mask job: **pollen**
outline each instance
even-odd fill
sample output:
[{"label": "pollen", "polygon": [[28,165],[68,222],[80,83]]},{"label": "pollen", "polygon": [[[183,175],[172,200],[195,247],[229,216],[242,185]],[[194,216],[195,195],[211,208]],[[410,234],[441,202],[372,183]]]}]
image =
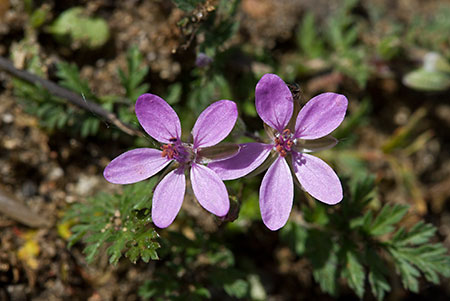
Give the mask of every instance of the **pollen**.
[{"label": "pollen", "polygon": [[290,153],[292,146],[296,143],[293,139],[293,135],[289,129],[284,129],[280,135],[280,132],[274,140],[274,144],[275,144],[274,148],[280,155],[280,156],[284,157],[289,153]]},{"label": "pollen", "polygon": [[179,147],[176,142],[177,142],[177,138],[176,138],[173,137],[168,140],[173,143],[166,144],[161,147],[162,151],[161,155],[162,157],[166,157],[169,159],[178,159],[178,158],[180,154],[178,149]]},{"label": "pollen", "polygon": [[162,151],[161,154],[162,157],[166,157],[171,160],[173,159],[179,162],[180,163],[186,163],[189,159],[190,161],[190,157],[189,155],[192,151],[187,150],[190,148],[186,144],[181,142],[178,138],[173,137],[169,139],[169,143],[163,145],[161,148]]}]

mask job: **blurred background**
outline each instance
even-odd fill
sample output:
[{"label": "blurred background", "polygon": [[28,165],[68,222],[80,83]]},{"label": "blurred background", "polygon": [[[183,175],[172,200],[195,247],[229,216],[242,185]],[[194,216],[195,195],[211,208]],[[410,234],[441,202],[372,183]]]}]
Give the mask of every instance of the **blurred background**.
[{"label": "blurred background", "polygon": [[[445,0],[345,0],[339,1],[311,0],[146,0],[112,1],[0,0],[0,221],[0,300],[262,300],[426,300],[449,300],[450,289],[450,272],[450,204],[450,3]],[[146,91],[163,97],[178,113],[186,139],[199,113],[215,100],[230,99],[237,103],[241,117],[227,141],[239,143],[265,139],[264,127],[254,108],[255,83],[266,73],[279,74],[303,104],[320,92],[341,92],[350,100],[345,122],[332,134],[341,141],[335,148],[317,154],[335,169],[344,184],[345,198],[341,205],[326,207],[297,188],[289,223],[279,232],[267,230],[260,219],[258,193],[263,173],[244,180],[226,181],[233,209],[225,219],[214,217],[199,206],[189,189],[179,216],[167,230],[154,229],[149,216],[152,190],[158,178],[127,186],[110,184],[102,177],[103,168],[120,153],[136,147],[160,147],[141,130],[133,111],[137,97]]]}]

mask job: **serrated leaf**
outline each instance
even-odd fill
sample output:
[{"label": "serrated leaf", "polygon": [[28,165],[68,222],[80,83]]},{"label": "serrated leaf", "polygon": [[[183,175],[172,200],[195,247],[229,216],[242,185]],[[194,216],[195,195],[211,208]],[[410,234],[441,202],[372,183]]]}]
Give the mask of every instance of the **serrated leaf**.
[{"label": "serrated leaf", "polygon": [[376,236],[383,235],[391,232],[395,229],[392,225],[400,221],[407,212],[410,206],[397,204],[392,205],[386,204],[382,209],[373,222],[368,230],[371,235]]},{"label": "serrated leaf", "polygon": [[402,279],[402,283],[406,290],[407,289],[417,293],[419,289],[418,288],[418,277],[420,276],[420,272],[409,263],[400,257],[396,256],[395,252],[391,252],[391,253],[396,260],[396,268],[397,270],[400,274]]},{"label": "serrated leaf", "polygon": [[323,266],[315,268],[313,271],[313,276],[315,281],[319,283],[321,290],[333,296],[337,296],[337,280],[336,282],[337,274],[337,266],[338,262],[336,254],[332,252]]},{"label": "serrated leaf", "polygon": [[292,250],[298,255],[303,255],[306,249],[305,242],[306,244],[306,239],[308,234],[306,229],[300,225],[294,222],[289,222],[280,230],[280,236],[281,240],[289,244]]},{"label": "serrated leaf", "polygon": [[349,287],[353,289],[359,298],[362,298],[364,294],[364,290],[365,274],[364,269],[360,261],[362,261],[358,257],[354,250],[350,249],[346,251],[346,263],[342,272],[348,283]]},{"label": "serrated leaf", "polygon": [[60,62],[56,64],[57,69],[57,73],[56,73],[60,80],[59,83],[60,85],[77,93],[86,98],[92,99],[96,99],[95,95],[91,91],[87,81],[81,79],[78,67],[74,63]]},{"label": "serrated leaf", "polygon": [[297,42],[302,50],[307,55],[312,58],[321,57],[324,51],[324,47],[323,42],[319,37],[316,31],[317,25],[316,27],[314,15],[311,13],[307,13],[304,17],[298,31],[297,38]]},{"label": "serrated leaf", "polygon": [[391,288],[385,276],[380,273],[376,271],[371,270],[368,275],[369,283],[370,284],[373,295],[380,301],[384,299],[385,294],[391,290]]},{"label": "serrated leaf", "polygon": [[328,233],[316,230],[309,230],[306,245],[307,255],[313,267],[313,276],[316,282],[318,282],[322,290],[333,296],[337,296],[337,268],[338,264],[337,249],[338,245],[334,243]]},{"label": "serrated leaf", "polygon": [[109,257],[109,262],[114,265],[116,265],[121,257],[122,255],[122,251],[125,247],[127,240],[125,236],[118,234],[113,241],[111,246],[109,246],[107,250],[107,254],[111,257]]},{"label": "serrated leaf", "polygon": [[353,229],[358,228],[360,227],[364,229],[368,229],[370,224],[372,223],[373,218],[373,212],[369,210],[369,211],[366,212],[364,216],[361,216],[350,221],[350,228]]},{"label": "serrated leaf", "polygon": [[150,85],[146,84],[142,84],[142,82],[148,73],[149,69],[143,62],[143,57],[136,45],[133,45],[128,49],[127,54],[127,71],[121,70],[123,69],[118,69],[118,73],[121,83],[125,87],[126,95],[130,100],[134,101],[142,94],[148,91]]},{"label": "serrated leaf", "polygon": [[421,271],[427,280],[438,285],[439,281],[438,273],[446,276],[450,276],[450,256],[447,255],[447,250],[441,243],[431,244],[425,242],[425,245],[410,247],[390,245],[388,249],[394,259],[396,264],[396,268],[400,273],[403,284],[406,288],[416,292],[418,291],[418,279]]},{"label": "serrated leaf", "polygon": [[[106,193],[100,193],[96,196],[90,199],[85,203],[76,204],[69,209],[65,215],[65,219],[76,219],[78,224],[71,228],[72,235],[69,239],[70,246],[81,240],[86,244],[84,251],[88,262],[92,262],[103,247],[105,248],[111,264],[117,264],[120,258],[124,255],[135,263],[140,257],[145,263],[152,259],[159,259],[156,251],[160,246],[157,241],[158,235],[153,227],[149,226],[151,222],[148,209],[150,205],[149,199],[151,195],[152,188],[157,179],[151,179],[151,180],[127,186],[124,190],[122,194],[111,195]],[[145,202],[147,207],[143,208]]]},{"label": "serrated leaf", "polygon": [[416,225],[414,225],[407,233],[404,228],[400,228],[395,234],[392,239],[392,243],[398,246],[403,246],[409,244],[415,245],[424,243],[428,241],[436,232],[436,228],[431,224],[427,224],[420,220]]},{"label": "serrated leaf", "polygon": [[391,288],[386,278],[388,271],[385,264],[377,253],[369,247],[366,251],[365,258],[365,262],[367,263],[369,271],[368,276],[369,283],[371,287],[372,294],[379,300],[383,300],[386,293],[390,291]]}]

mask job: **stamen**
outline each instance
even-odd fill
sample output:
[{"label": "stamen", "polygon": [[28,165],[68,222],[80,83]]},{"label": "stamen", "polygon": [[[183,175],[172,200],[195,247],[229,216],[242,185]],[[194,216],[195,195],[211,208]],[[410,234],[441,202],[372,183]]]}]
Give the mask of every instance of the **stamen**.
[{"label": "stamen", "polygon": [[184,147],[180,141],[177,138],[173,137],[168,140],[172,143],[170,143],[166,144],[161,147],[162,151],[161,155],[162,157],[166,157],[169,159],[174,159],[180,162],[184,161],[186,158],[186,151]]},{"label": "stamen", "polygon": [[280,156],[284,157],[290,152],[292,147],[294,144],[292,137],[293,136],[290,130],[291,129],[284,129],[281,134],[279,133],[276,134],[276,138],[274,139],[275,147],[274,147],[276,151],[280,154]]}]

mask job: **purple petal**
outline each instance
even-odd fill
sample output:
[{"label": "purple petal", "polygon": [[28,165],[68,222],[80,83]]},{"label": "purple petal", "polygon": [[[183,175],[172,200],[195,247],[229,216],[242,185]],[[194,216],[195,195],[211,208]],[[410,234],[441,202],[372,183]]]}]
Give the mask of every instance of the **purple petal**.
[{"label": "purple petal", "polygon": [[170,143],[169,138],[180,138],[181,134],[181,128],[180,121],[175,111],[163,99],[156,95],[152,94],[143,94],[136,100],[135,111],[140,124],[149,135],[160,142],[165,143]]},{"label": "purple petal", "polygon": [[348,101],[346,97],[340,94],[332,93],[323,93],[313,98],[302,108],[297,117],[295,129],[295,137],[305,139],[315,139],[320,138],[329,134],[339,126],[343,120],[347,109]]},{"label": "purple petal", "polygon": [[140,148],[128,151],[120,155],[110,162],[106,167],[103,174],[106,180],[115,184],[126,184],[135,183],[146,179],[154,175],[164,168],[170,161],[168,158],[161,156],[161,151],[155,149],[145,148]]},{"label": "purple petal", "polygon": [[190,176],[193,191],[200,205],[208,211],[218,216],[225,216],[228,212],[230,204],[229,203],[228,193],[224,184],[217,174],[209,168],[199,164],[193,163],[191,167]]},{"label": "purple petal", "polygon": [[285,129],[293,113],[293,100],[292,95],[288,87],[281,78],[274,74],[265,74],[257,84],[255,92],[255,101],[256,109],[261,119],[270,126],[281,132]]},{"label": "purple petal", "polygon": [[300,183],[305,190],[315,198],[330,205],[333,205],[340,202],[343,196],[342,186],[340,181],[333,169],[320,159],[312,155],[293,153],[293,161],[294,171]]},{"label": "purple petal", "polygon": [[172,171],[163,178],[154,191],[152,203],[152,219],[155,225],[160,228],[166,228],[173,222],[181,207],[184,197],[186,186],[185,176],[183,167],[181,167]]},{"label": "purple petal", "polygon": [[270,153],[272,146],[267,144],[259,143],[246,143],[240,145],[239,153],[235,156],[229,159],[208,164],[208,168],[212,169],[223,180],[230,180],[239,178],[244,176],[248,174],[262,164],[266,159]]},{"label": "purple petal", "polygon": [[194,148],[211,146],[215,145],[225,138],[232,130],[237,119],[238,113],[236,104],[232,101],[226,100],[220,100],[207,107],[199,116],[192,130],[194,144]]},{"label": "purple petal", "polygon": [[293,181],[290,169],[286,161],[283,157],[279,157],[268,170],[263,179],[260,189],[260,194],[259,198],[261,214],[264,223],[270,230],[274,231],[279,229],[285,225],[289,217],[293,203]]}]

